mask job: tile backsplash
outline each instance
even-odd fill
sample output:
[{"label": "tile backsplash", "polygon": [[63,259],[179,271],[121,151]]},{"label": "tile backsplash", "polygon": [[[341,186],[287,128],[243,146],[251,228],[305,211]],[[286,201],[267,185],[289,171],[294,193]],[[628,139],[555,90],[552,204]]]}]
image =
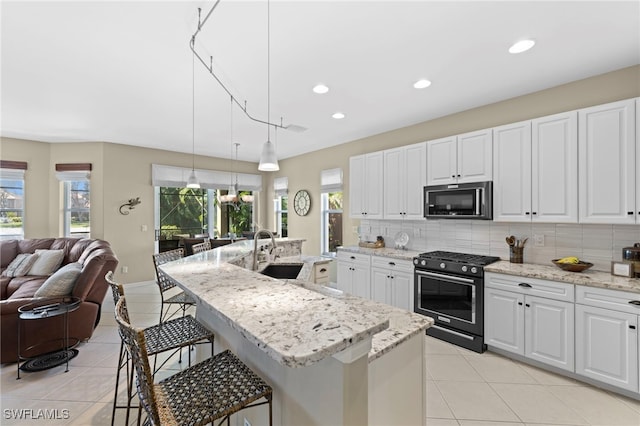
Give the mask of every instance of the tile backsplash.
[{"label": "tile backsplash", "polygon": [[[628,247],[640,241],[640,225],[607,225],[536,223],[509,223],[474,220],[432,220],[414,221],[362,220],[359,229],[360,240],[373,241],[378,235],[383,236],[387,247],[394,247],[395,234],[405,231],[409,237],[408,249],[419,251],[444,250],[498,256],[507,261],[510,256],[505,238],[511,234],[520,239],[529,238],[524,248],[524,262],[549,265],[552,259],[568,256],[577,256],[582,260],[594,263],[593,270],[610,271],[612,260],[621,260],[623,247]],[[544,246],[535,246],[534,236],[543,236]]]}]

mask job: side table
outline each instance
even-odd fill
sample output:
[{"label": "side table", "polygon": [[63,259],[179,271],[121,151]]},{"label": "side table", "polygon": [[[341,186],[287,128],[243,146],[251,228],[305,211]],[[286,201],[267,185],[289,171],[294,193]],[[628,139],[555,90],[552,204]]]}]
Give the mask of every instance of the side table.
[{"label": "side table", "polygon": [[[18,348],[17,379],[20,379],[20,370],[30,363],[38,366],[38,370],[42,370],[60,365],[66,362],[66,368],[65,372],[69,372],[69,359],[73,357],[77,352],[71,352],[73,346],[80,342],[76,339],[72,346],[69,341],[68,314],[78,309],[82,300],[76,297],[59,297],[55,298],[42,299],[22,306],[18,308],[19,315],[18,328]],[[63,339],[55,339],[30,346],[22,353],[21,346],[22,322],[50,318],[57,316],[63,316]],[[62,349],[32,357],[28,356],[29,352],[35,350],[39,345],[61,340]]]}]

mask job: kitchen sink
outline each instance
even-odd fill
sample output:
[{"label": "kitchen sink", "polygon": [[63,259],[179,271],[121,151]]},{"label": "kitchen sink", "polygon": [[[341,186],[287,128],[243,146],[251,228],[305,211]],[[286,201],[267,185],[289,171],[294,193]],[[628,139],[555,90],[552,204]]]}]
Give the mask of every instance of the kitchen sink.
[{"label": "kitchen sink", "polygon": [[304,264],[302,263],[273,263],[266,266],[260,273],[274,278],[283,279],[295,279],[298,275]]}]

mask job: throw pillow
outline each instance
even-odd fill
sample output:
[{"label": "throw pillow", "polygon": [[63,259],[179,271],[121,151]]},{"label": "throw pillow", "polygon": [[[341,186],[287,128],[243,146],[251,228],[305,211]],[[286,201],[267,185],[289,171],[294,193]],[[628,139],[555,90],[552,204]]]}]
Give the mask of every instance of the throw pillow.
[{"label": "throw pillow", "polygon": [[34,297],[58,297],[71,295],[76,281],[81,273],[82,265],[78,263],[69,263],[58,270],[46,280],[40,288],[35,292]]},{"label": "throw pillow", "polygon": [[32,266],[36,261],[39,255],[36,254],[23,253],[17,255],[10,263],[7,267],[7,269],[1,274],[8,277],[17,277],[27,275]]},{"label": "throw pillow", "polygon": [[64,250],[52,250],[38,249],[34,252],[39,256],[27,274],[32,275],[45,276],[50,275],[56,271],[60,266],[63,260],[64,254]]}]

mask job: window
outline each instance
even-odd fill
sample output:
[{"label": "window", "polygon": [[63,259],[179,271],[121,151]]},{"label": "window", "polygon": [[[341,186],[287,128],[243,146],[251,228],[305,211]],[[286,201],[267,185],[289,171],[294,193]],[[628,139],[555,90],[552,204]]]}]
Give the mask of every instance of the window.
[{"label": "window", "polygon": [[90,238],[90,181],[84,178],[83,180],[64,181],[64,216],[63,220],[64,232],[65,237]]},{"label": "window", "polygon": [[24,175],[26,168],[26,163],[20,162],[0,161],[0,239],[4,240],[9,239],[24,239]]},{"label": "window", "polygon": [[342,169],[337,169],[323,170],[321,173],[321,241],[321,253],[327,255],[335,255],[338,246],[342,245],[343,240],[342,223],[343,202],[342,185]]},{"label": "window", "polygon": [[277,233],[282,237],[288,237],[288,177],[279,177],[274,179],[274,191],[275,195],[274,204],[275,221]]},{"label": "window", "polygon": [[169,240],[183,236],[188,237],[197,234],[209,233],[209,201],[210,195],[208,189],[196,188],[186,188],[160,187],[159,191],[160,211],[160,239],[165,240]]}]

